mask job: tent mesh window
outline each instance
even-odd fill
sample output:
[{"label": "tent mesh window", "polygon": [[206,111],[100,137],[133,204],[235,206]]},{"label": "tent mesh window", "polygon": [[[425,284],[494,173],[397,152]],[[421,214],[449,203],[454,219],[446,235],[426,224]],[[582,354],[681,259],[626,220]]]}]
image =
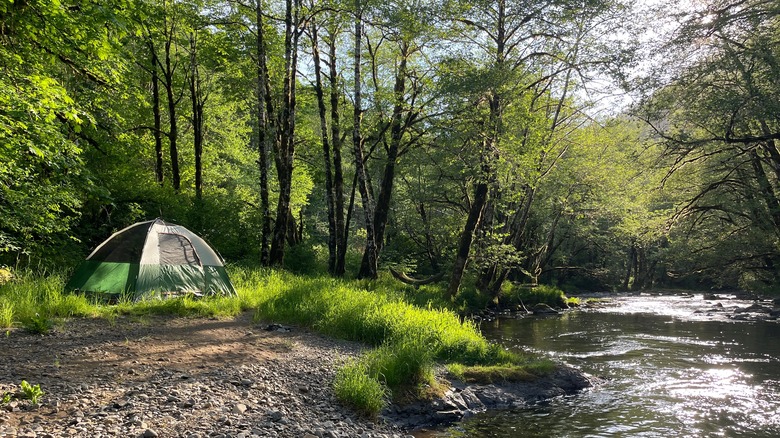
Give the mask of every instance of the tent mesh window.
[{"label": "tent mesh window", "polygon": [[140,259],[149,228],[149,223],[144,223],[130,228],[106,242],[90,259],[100,261],[122,263],[137,263]]},{"label": "tent mesh window", "polygon": [[176,234],[167,234],[161,233],[159,236],[159,244],[160,264],[165,265],[200,265],[201,263],[191,242],[183,236]]}]

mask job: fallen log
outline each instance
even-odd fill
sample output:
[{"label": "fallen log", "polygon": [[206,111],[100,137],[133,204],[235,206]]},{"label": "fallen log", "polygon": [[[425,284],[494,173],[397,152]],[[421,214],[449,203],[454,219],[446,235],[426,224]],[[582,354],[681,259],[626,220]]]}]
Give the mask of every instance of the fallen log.
[{"label": "fallen log", "polygon": [[430,277],[423,279],[415,279],[402,272],[399,272],[391,268],[390,267],[390,271],[394,278],[395,278],[403,283],[415,286],[430,284],[440,280],[444,277],[444,272],[438,273]]}]

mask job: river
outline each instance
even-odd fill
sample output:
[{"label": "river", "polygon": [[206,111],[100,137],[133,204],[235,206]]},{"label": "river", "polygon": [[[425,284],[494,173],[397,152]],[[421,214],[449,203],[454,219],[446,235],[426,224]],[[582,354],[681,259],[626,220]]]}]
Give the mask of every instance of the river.
[{"label": "river", "polygon": [[[501,319],[483,324],[483,334],[509,348],[543,354],[604,379],[605,383],[577,395],[552,400],[526,409],[488,413],[475,416],[433,436],[442,437],[780,437],[780,323],[773,321],[733,321],[720,314],[710,314],[696,312],[716,305],[716,301],[704,301],[701,297],[643,295],[615,298],[613,305],[594,310],[568,312],[563,315],[543,318]],[[721,301],[722,306],[749,306],[751,302],[729,299]]]}]

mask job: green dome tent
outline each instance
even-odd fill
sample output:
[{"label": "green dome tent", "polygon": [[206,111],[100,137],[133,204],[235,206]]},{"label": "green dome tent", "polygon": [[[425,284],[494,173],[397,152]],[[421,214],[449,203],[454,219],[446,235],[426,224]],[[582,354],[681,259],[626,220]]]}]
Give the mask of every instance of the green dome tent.
[{"label": "green dome tent", "polygon": [[95,249],[77,269],[67,284],[65,289],[94,293],[108,297],[115,297],[125,293],[135,300],[147,298],[162,298],[187,294],[204,295],[237,295],[229,279],[222,260],[217,254],[203,239],[181,226],[165,222],[159,219],[134,224],[115,233]]}]

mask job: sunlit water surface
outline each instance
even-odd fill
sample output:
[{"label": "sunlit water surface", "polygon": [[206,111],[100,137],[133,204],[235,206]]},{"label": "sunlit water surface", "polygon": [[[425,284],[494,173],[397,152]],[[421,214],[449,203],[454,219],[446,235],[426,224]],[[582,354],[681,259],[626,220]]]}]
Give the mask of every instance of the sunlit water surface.
[{"label": "sunlit water surface", "polygon": [[[586,312],[579,311],[548,318],[503,319],[482,325],[485,336],[512,348],[544,354],[607,380],[605,384],[577,395],[557,399],[525,409],[481,414],[434,435],[446,437],[780,437],[780,322],[734,322],[723,317],[715,318],[695,311],[712,307],[715,302],[706,302],[698,295],[691,298],[672,296],[638,296],[619,298],[616,306]],[[745,307],[752,303],[729,300],[721,302],[725,306],[739,305]]]}]

